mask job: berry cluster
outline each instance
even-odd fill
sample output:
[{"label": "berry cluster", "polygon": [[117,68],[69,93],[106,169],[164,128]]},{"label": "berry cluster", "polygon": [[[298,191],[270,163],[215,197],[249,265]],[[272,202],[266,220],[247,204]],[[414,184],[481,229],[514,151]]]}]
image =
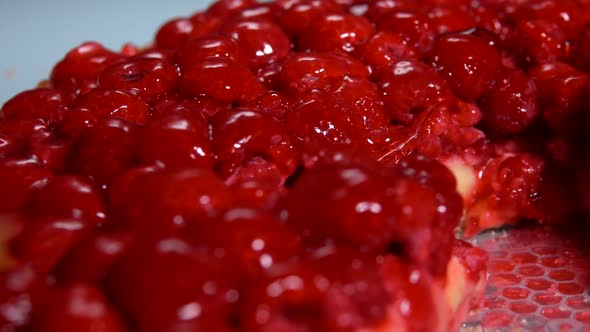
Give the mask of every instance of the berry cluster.
[{"label": "berry cluster", "polygon": [[3,236],[10,238],[0,258],[0,330],[33,332],[214,331],[368,331],[392,317],[402,317],[409,331],[445,330],[450,320],[441,319],[440,296],[431,285],[446,282],[447,267],[455,249],[473,275],[483,268],[484,255],[453,237],[462,217],[467,233],[524,219],[559,220],[590,209],[589,108],[586,97],[590,91],[590,2],[579,0],[279,0],[270,3],[251,0],[220,0],[201,13],[168,21],[158,31],[152,46],[143,49],[127,44],[118,53],[92,41],[74,48],[54,67],[48,81],[9,100],[0,111],[0,221]]}]

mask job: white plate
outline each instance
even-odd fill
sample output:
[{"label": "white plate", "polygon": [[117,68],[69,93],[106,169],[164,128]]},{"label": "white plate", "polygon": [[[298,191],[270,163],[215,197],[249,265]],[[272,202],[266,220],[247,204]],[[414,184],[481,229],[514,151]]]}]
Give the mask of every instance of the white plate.
[{"label": "white plate", "polygon": [[109,48],[118,49],[123,44],[127,42],[143,45],[151,41],[158,27],[170,18],[177,16],[186,16],[198,10],[204,9],[212,0],[168,0],[164,1],[150,0],[59,0],[47,1],[25,0],[0,0],[0,105],[20,91],[32,88],[41,80],[47,78],[54,64],[60,60],[68,50],[85,41],[92,40],[99,41]]}]

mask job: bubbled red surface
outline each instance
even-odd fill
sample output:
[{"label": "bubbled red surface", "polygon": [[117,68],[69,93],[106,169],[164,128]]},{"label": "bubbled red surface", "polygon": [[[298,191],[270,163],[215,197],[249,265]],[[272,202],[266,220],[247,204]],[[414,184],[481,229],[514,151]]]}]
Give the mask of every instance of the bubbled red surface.
[{"label": "bubbled red surface", "polygon": [[588,244],[579,241],[568,233],[564,233],[548,228],[516,229],[486,232],[472,241],[489,253],[488,285],[485,293],[485,297],[464,322],[461,331],[470,331],[480,328],[484,331],[590,331],[590,283],[588,265],[590,261]]}]

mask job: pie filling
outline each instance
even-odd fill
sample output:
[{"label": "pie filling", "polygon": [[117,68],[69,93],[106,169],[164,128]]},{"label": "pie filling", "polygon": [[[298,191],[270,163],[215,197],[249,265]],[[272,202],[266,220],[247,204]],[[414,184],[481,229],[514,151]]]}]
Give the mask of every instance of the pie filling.
[{"label": "pie filling", "polygon": [[190,16],[172,19],[160,27],[151,46],[142,49],[127,43],[118,52],[89,41],[69,51],[37,88],[17,94],[0,108],[0,331],[49,332],[161,332],[165,331],[328,332],[454,331],[485,289],[487,255],[454,235],[458,233],[467,238],[489,228],[529,221],[558,224],[586,218],[590,209],[589,138],[590,2],[583,0],[281,0],[259,3],[253,0],[221,0]]}]

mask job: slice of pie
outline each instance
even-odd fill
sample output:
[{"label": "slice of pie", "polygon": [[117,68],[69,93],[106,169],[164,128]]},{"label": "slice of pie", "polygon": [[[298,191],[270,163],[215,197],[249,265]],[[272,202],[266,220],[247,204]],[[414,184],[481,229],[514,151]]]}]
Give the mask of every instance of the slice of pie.
[{"label": "slice of pie", "polygon": [[0,331],[53,332],[161,332],[165,331],[330,332],[457,331],[468,310],[477,303],[486,286],[486,253],[462,240],[485,229],[526,221],[554,223],[586,215],[590,209],[588,84],[590,65],[590,9],[588,1],[354,0],[219,0],[204,11],[170,20],[158,29],[153,44],[143,49],[127,44],[119,51],[108,50],[96,42],[86,42],[70,51],[53,69],[47,81],[8,100],[0,110]]}]

